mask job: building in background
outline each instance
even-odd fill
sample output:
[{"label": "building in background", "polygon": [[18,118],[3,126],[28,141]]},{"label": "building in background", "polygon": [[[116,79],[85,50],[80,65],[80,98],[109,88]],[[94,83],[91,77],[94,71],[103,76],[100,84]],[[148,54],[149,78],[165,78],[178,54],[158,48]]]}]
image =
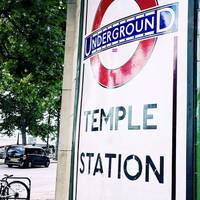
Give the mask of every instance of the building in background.
[{"label": "building in background", "polygon": [[[8,145],[17,144],[22,144],[21,138],[20,135],[19,136],[17,132],[16,134],[13,134],[15,135],[9,137],[4,135],[1,135],[0,133],[0,146]],[[27,139],[27,145],[29,144],[33,145],[31,144],[47,144],[39,138],[40,137],[34,138],[36,137],[30,136],[28,134]]]}]

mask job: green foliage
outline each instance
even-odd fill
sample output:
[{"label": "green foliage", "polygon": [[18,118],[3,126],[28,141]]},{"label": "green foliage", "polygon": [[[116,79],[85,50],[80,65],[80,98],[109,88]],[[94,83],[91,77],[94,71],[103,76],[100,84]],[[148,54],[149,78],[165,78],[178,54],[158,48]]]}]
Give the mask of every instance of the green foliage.
[{"label": "green foliage", "polygon": [[57,103],[61,94],[62,74],[63,67],[65,34],[66,12],[66,5],[65,0],[0,0],[0,81],[0,114],[2,119],[0,121],[0,133],[12,135],[15,130],[21,130],[22,133],[27,133],[34,135],[40,136],[44,139],[49,132],[55,132],[55,125],[47,123],[47,112],[52,119],[58,111],[61,104]]}]

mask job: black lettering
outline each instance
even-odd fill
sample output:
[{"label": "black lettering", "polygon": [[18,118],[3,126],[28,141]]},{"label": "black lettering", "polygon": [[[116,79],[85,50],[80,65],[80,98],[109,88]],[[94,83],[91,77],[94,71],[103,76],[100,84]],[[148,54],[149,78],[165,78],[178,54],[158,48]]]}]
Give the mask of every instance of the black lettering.
[{"label": "black lettering", "polygon": [[146,104],[145,106],[144,104],[143,117],[143,129],[157,129],[157,125],[148,125],[148,124],[147,120],[149,119],[153,119],[153,115],[152,114],[148,114],[148,109],[153,109],[157,108],[157,104]]},{"label": "black lettering", "polygon": [[85,128],[86,126],[85,130],[87,133],[88,129],[88,115],[92,114],[91,113],[90,111],[85,111],[84,113],[86,116],[86,124]]},{"label": "black lettering", "polygon": [[81,153],[80,158],[82,166],[82,168],[80,168],[80,173],[84,173],[85,169],[85,165],[83,159],[84,156],[85,158],[85,154],[83,153]]},{"label": "black lettering", "polygon": [[94,110],[92,116],[92,131],[98,131],[98,127],[96,127],[95,128],[94,123],[97,122],[97,118],[95,118],[95,114],[99,113],[99,112],[98,108],[97,110]]},{"label": "black lettering", "polygon": [[103,109],[101,109],[100,118],[100,131],[102,131],[102,128],[103,118],[106,124],[110,119],[110,130],[113,130],[113,115],[114,109],[115,108],[111,107],[108,114],[107,113],[107,117]]},{"label": "black lettering", "polygon": [[86,155],[88,158],[88,174],[90,174],[91,162],[91,157],[94,157],[94,153],[87,153]]},{"label": "black lettering", "polygon": [[[142,172],[142,163],[140,159],[135,155],[131,155],[127,157],[124,163],[124,172],[126,176],[128,179],[133,181],[139,178]],[[130,175],[127,169],[128,161],[134,159],[136,162],[137,160],[138,168],[138,172],[134,175]]]},{"label": "black lettering", "polygon": [[155,166],[155,165],[152,160],[150,156],[146,156],[146,170],[145,181],[148,182],[149,182],[149,169],[151,165],[152,170],[156,177],[159,183],[164,183],[164,157],[162,156],[160,156],[160,174],[158,171]]},{"label": "black lettering", "polygon": [[[118,130],[118,123],[119,121],[124,119],[126,115],[126,109],[124,107],[120,106],[121,107],[116,107],[115,120],[115,130]],[[121,111],[121,116],[120,114]]]},{"label": "black lettering", "polygon": [[132,122],[132,106],[129,106],[128,109],[128,130],[139,130],[140,129],[140,125],[133,125]]},{"label": "black lettering", "polygon": [[[98,153],[96,162],[95,167],[93,174],[94,175],[98,172],[103,173],[103,169],[102,164],[100,153]],[[99,164],[99,168],[98,166]]]},{"label": "black lettering", "polygon": [[110,179],[111,175],[112,163],[112,158],[116,158],[116,154],[107,153],[106,155],[105,153],[105,157],[109,159],[108,170],[108,176]]},{"label": "black lettering", "polygon": [[121,154],[119,154],[118,157],[118,179],[122,178],[121,177]]}]

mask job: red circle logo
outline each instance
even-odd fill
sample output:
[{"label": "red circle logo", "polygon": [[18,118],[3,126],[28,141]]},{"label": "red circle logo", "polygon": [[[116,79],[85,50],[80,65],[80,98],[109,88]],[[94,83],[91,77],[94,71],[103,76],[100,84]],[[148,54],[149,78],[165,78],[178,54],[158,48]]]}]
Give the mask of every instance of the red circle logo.
[{"label": "red circle logo", "polygon": [[[126,63],[115,69],[109,69],[104,66],[101,61],[99,55],[94,55],[90,60],[95,77],[100,85],[106,88],[114,88],[119,87],[125,84],[131,79],[138,74],[149,58],[152,52],[155,45],[157,39],[155,38],[150,38],[152,39],[147,39],[139,42],[139,43],[135,51],[132,55],[131,57]],[[101,0],[96,13],[92,28],[92,31],[96,31],[100,26],[104,15],[106,11],[109,7],[114,1],[115,0]],[[135,0],[135,1],[138,5],[141,11],[142,10],[148,9],[158,5],[156,0]]]}]

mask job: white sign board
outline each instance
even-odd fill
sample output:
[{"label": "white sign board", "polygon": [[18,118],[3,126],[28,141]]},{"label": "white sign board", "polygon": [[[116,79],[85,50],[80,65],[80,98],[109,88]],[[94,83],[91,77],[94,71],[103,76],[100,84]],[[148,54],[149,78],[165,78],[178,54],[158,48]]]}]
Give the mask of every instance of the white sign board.
[{"label": "white sign board", "polygon": [[82,52],[80,86],[76,138],[73,200],[166,200],[186,200],[186,114],[187,92],[187,19],[188,2],[183,0],[85,0],[83,16],[84,20]]}]

